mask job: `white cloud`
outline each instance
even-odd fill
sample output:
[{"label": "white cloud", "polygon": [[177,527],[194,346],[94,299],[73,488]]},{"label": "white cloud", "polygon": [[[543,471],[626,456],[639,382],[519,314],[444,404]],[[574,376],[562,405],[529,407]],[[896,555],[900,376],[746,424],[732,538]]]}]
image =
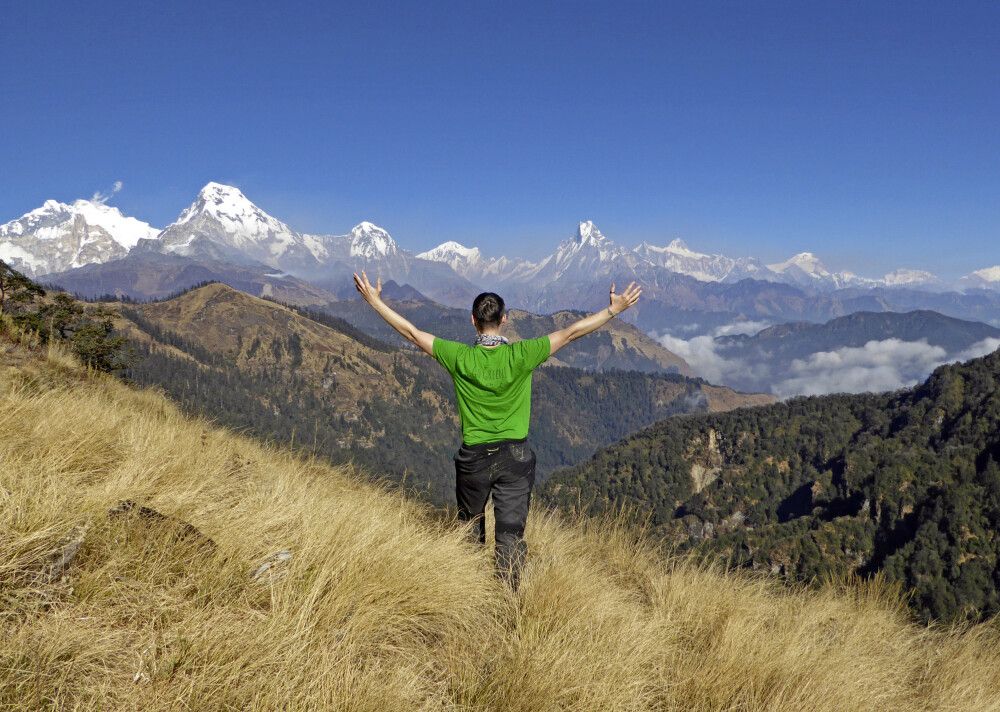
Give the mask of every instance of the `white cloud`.
[{"label": "white cloud", "polygon": [[737,360],[728,360],[717,353],[714,337],[710,336],[698,336],[688,340],[666,334],[656,338],[662,345],[685,360],[697,375],[713,383],[721,383],[725,382],[727,374],[737,372],[745,368],[745,364]]},{"label": "white cloud", "polygon": [[685,339],[670,334],[652,335],[658,342],[684,359],[697,375],[713,383],[768,388],[778,397],[786,398],[801,395],[818,395],[841,392],[851,393],[888,391],[919,384],[939,365],[981,357],[1000,348],[1000,338],[987,338],[958,353],[949,354],[941,347],[928,344],[925,340],[909,342],[894,338],[880,341],[873,340],[860,347],[843,347],[835,350],[816,352],[803,359],[793,360],[786,373],[772,374],[768,362],[749,362],[739,358],[726,358],[714,337],[742,333],[755,334],[769,323],[743,321],[718,327],[710,334]]},{"label": "white cloud", "polygon": [[[708,335],[703,335],[685,339],[666,333],[658,336],[654,333],[649,334],[665,347],[683,358],[697,375],[712,383],[721,384],[730,380],[729,376],[743,376],[752,374],[765,377],[768,369],[766,364],[751,365],[739,359],[728,359],[719,353],[715,337],[741,334],[752,335],[769,326],[770,322],[744,320],[734,322],[717,327]],[[683,333],[689,330],[680,326],[677,330]]]},{"label": "white cloud", "polygon": [[974,344],[967,349],[953,356],[951,362],[960,361],[964,361],[981,357],[994,352],[1000,347],[1000,338],[987,338]]},{"label": "white cloud", "polygon": [[736,334],[752,336],[756,334],[771,325],[768,321],[755,321],[747,320],[745,321],[739,321],[718,327],[713,331],[713,336],[738,335]]},{"label": "white cloud", "polygon": [[701,325],[697,323],[689,323],[674,327],[674,331],[686,334],[696,333],[702,329]]},{"label": "white cloud", "polygon": [[1000,339],[991,338],[981,341],[962,352],[949,356],[942,347],[928,344],[925,340],[910,342],[892,338],[880,341],[870,341],[862,347],[845,347],[831,351],[813,353],[806,359],[796,359],[791,363],[790,377],[772,385],[772,392],[781,397],[790,397],[798,395],[818,395],[840,392],[850,393],[888,391],[915,385],[925,379],[934,369],[943,364],[971,359],[990,353],[1000,347]]},{"label": "white cloud", "polygon": [[123,181],[119,180],[115,180],[111,188],[107,193],[103,193],[100,191],[96,191],[91,198],[92,203],[93,202],[104,204],[114,195],[121,191],[123,187]]}]

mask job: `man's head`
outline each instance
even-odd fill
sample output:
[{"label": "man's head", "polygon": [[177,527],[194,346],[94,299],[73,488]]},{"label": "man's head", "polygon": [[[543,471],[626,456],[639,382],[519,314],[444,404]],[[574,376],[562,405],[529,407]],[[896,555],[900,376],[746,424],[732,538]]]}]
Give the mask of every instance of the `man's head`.
[{"label": "man's head", "polygon": [[503,299],[498,295],[491,292],[486,292],[478,295],[473,302],[472,311],[472,322],[479,333],[497,330],[506,320],[506,313]]}]

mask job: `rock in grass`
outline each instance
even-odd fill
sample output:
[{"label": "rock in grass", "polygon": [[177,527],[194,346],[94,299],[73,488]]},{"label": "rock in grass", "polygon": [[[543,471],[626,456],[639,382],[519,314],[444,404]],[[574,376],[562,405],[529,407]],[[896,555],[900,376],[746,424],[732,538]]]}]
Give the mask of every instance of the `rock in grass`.
[{"label": "rock in grass", "polygon": [[258,581],[267,575],[268,580],[283,576],[287,568],[287,564],[293,557],[291,552],[287,550],[281,550],[271,554],[264,559],[251,575],[252,580]]},{"label": "rock in grass", "polygon": [[189,539],[194,541],[211,549],[215,549],[216,545],[214,541],[188,522],[161,513],[156,510],[131,500],[123,500],[107,511],[110,517],[132,516],[140,519],[165,525],[171,529],[178,540]]}]

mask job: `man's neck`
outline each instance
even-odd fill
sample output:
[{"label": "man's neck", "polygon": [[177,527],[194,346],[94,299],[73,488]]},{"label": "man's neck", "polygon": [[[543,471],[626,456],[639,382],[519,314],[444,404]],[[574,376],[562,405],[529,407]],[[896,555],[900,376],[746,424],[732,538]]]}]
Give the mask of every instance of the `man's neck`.
[{"label": "man's neck", "polygon": [[494,330],[477,332],[476,345],[486,348],[493,348],[508,343],[507,339],[499,334],[499,332]]}]

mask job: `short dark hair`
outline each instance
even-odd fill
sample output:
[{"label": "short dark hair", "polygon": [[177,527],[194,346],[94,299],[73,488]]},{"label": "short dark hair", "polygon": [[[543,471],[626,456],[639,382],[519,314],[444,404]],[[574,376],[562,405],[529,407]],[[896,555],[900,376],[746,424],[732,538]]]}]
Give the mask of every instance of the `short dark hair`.
[{"label": "short dark hair", "polygon": [[474,300],[472,308],[472,312],[476,327],[480,330],[487,328],[499,326],[502,318],[505,312],[505,305],[503,299],[495,293],[490,292],[486,292],[478,295]]}]

